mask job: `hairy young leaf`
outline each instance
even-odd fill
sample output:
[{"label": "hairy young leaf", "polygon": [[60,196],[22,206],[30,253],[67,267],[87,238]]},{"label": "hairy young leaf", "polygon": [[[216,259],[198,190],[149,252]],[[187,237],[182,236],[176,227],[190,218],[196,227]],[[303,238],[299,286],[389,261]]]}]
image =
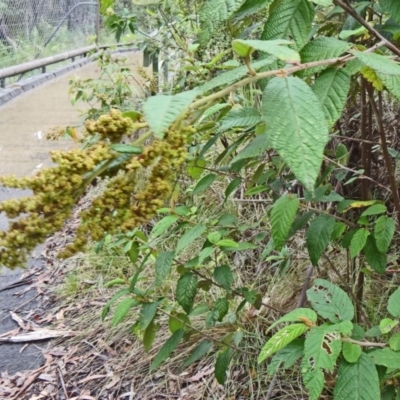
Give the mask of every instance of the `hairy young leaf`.
[{"label": "hairy young leaf", "polygon": [[298,308],[291,311],[287,314],[280,318],[276,321],[268,328],[267,332],[272,329],[277,325],[283,322],[298,322],[300,321],[304,323],[308,326],[312,326],[317,320],[317,314],[312,310],[308,308]]},{"label": "hairy young leaf", "polygon": [[363,248],[363,252],[369,265],[378,273],[384,273],[386,269],[387,263],[387,259],[386,254],[381,253],[378,249],[373,235],[369,235],[365,247]]},{"label": "hairy young leaf", "polygon": [[172,336],[166,341],[157,354],[151,364],[150,369],[151,371],[155,369],[169,357],[179,344],[184,334],[184,330],[180,329],[172,334]]},{"label": "hairy young leaf", "polygon": [[339,287],[323,279],[316,279],[313,286],[307,292],[307,297],[313,307],[320,316],[331,321],[331,322],[336,323],[343,321],[351,321],[354,317],[354,307],[348,295]]},{"label": "hairy young leaf", "polygon": [[232,348],[228,347],[228,348],[221,350],[218,355],[216,361],[214,374],[215,373],[216,380],[222,385],[225,383],[227,373],[233,352]]},{"label": "hairy young leaf", "polygon": [[388,368],[395,369],[400,369],[400,352],[394,351],[389,348],[385,348],[381,349],[377,349],[367,354],[373,360],[374,364],[384,366]]},{"label": "hairy young leaf", "polygon": [[341,361],[338,372],[338,376],[334,390],[334,400],[375,400],[380,399],[380,390],[378,374],[375,366],[370,358],[366,354],[362,354],[356,363],[349,363],[344,360]]},{"label": "hairy young leaf", "polygon": [[331,128],[340,117],[347,100],[347,96],[350,88],[351,76],[345,71],[343,69],[329,68],[319,75],[316,80],[314,85],[312,86],[312,90],[320,101],[324,112],[328,127]]},{"label": "hairy young leaf", "polygon": [[326,215],[320,215],[311,222],[306,235],[306,243],[310,258],[311,261],[314,266],[317,266],[320,258],[330,240],[335,225],[335,221],[333,218]]},{"label": "hairy young leaf", "polygon": [[205,176],[197,183],[197,184],[195,188],[193,189],[192,194],[193,195],[199,195],[203,193],[210,187],[217,177],[217,175],[213,174],[209,174]]},{"label": "hairy young leaf", "polygon": [[168,276],[170,272],[173,260],[175,256],[175,252],[171,251],[167,251],[169,252],[163,252],[159,254],[155,262],[155,273],[156,277],[155,282],[157,286],[161,285]]},{"label": "hairy young leaf", "polygon": [[281,0],[276,2],[276,4],[265,23],[263,32],[261,36],[261,40],[284,39],[294,39],[296,49],[301,49],[305,44],[311,31],[313,18],[315,13],[314,8],[307,0]]},{"label": "hairy young leaf", "polygon": [[189,314],[193,307],[193,302],[197,292],[198,279],[196,275],[191,272],[187,272],[186,274],[182,275],[177,284],[176,295],[178,303],[180,304],[187,314]]},{"label": "hairy young leaf", "polygon": [[165,132],[180,114],[182,114],[199,93],[195,90],[191,90],[173,95],[160,95],[149,97],[144,104],[143,108],[146,119],[150,127],[154,132],[155,136],[159,138],[163,138]]},{"label": "hairy young leaf", "polygon": [[206,226],[202,225],[203,224],[198,224],[189,229],[179,240],[176,248],[176,252],[177,254],[180,252],[195,240],[203,234],[206,230]]},{"label": "hairy young leaf", "polygon": [[360,346],[356,344],[345,341],[344,343],[343,341],[342,349],[343,355],[346,361],[350,363],[354,363],[357,362],[360,357],[362,353],[362,350]]},{"label": "hairy young leaf", "polygon": [[215,281],[222,286],[225,290],[230,291],[232,285],[234,281],[234,278],[231,269],[228,265],[221,265],[223,266],[216,267],[213,274],[214,278]]},{"label": "hairy young leaf", "polygon": [[320,170],[325,146],[328,140],[328,130],[319,100],[308,85],[300,79],[295,77],[273,78],[266,87],[263,94],[262,114],[267,126],[266,134],[271,145],[281,156],[296,176],[303,184],[308,191],[313,192],[316,179]]},{"label": "hairy young leaf", "polygon": [[136,300],[132,298],[126,298],[121,301],[116,308],[114,314],[112,321],[112,326],[115,326],[119,324],[128,313],[131,308],[134,307],[138,306],[140,303]]},{"label": "hairy young leaf", "polygon": [[270,338],[267,343],[263,347],[258,358],[258,362],[259,364],[272,355],[278,351],[285,347],[294,340],[306,332],[309,328],[304,324],[293,324],[283,328]]},{"label": "hairy young leaf", "polygon": [[262,12],[272,1],[273,0],[246,0],[239,10],[234,14],[233,18],[234,22],[237,22],[254,14],[257,14]]},{"label": "hairy young leaf", "polygon": [[232,110],[224,117],[219,122],[217,129],[217,132],[224,132],[230,129],[237,127],[251,127],[261,122],[262,120],[260,113],[255,108],[251,107],[246,107],[235,110]]},{"label": "hairy young leaf", "polygon": [[350,254],[351,258],[353,258],[357,256],[364,247],[367,241],[367,239],[370,234],[370,233],[367,229],[363,228],[361,228],[356,231],[351,240],[350,245]]},{"label": "hairy young leaf", "polygon": [[375,238],[376,246],[381,253],[386,253],[388,250],[394,234],[395,230],[395,223],[394,219],[386,216],[382,216],[377,219],[375,224],[374,237]]},{"label": "hairy young leaf", "polygon": [[267,370],[268,374],[271,376],[275,374],[281,366],[285,369],[292,367],[297,360],[303,357],[304,351],[304,339],[295,339],[284,348],[282,349],[273,356],[268,365]]},{"label": "hairy young leaf", "polygon": [[156,337],[156,335],[160,328],[160,324],[154,323],[154,319],[148,326],[145,331],[143,337],[143,344],[144,348],[147,353],[151,350],[153,344]]},{"label": "hairy young leaf", "polygon": [[179,219],[179,217],[174,215],[168,215],[156,223],[153,228],[150,235],[154,238],[155,238],[161,235],[171,226]]},{"label": "hairy young leaf", "polygon": [[400,287],[393,292],[389,298],[387,307],[388,311],[392,316],[396,318],[400,318]]},{"label": "hairy young leaf", "polygon": [[[331,37],[320,37],[307,43],[302,49],[300,53],[302,63],[306,63],[314,61],[324,60],[338,57],[347,51],[350,47],[350,43]],[[323,71],[327,66],[321,66],[310,68],[304,71],[302,75],[307,76]]]},{"label": "hairy young leaf", "polygon": [[199,360],[209,352],[213,346],[213,342],[207,339],[204,339],[198,344],[184,363],[183,362],[182,369],[183,369],[195,362]]},{"label": "hairy young leaf", "polygon": [[354,56],[358,59],[363,63],[377,72],[386,75],[400,75],[400,67],[397,63],[385,56],[374,53],[370,53],[353,51]]},{"label": "hairy young leaf", "polygon": [[275,245],[275,249],[281,249],[285,242],[288,236],[291,227],[294,220],[299,207],[299,200],[296,196],[290,195],[286,195],[279,198],[274,204],[271,211],[271,215],[272,235]]}]

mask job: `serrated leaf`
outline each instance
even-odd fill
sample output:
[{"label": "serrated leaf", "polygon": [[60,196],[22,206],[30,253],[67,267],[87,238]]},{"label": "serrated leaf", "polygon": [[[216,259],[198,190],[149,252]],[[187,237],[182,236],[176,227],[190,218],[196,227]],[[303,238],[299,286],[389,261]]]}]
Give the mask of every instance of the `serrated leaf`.
[{"label": "serrated leaf", "polygon": [[386,253],[388,250],[394,234],[395,230],[395,223],[394,219],[386,216],[382,216],[377,219],[375,224],[374,235],[376,246],[381,253]]},{"label": "serrated leaf", "polygon": [[314,211],[307,211],[302,215],[296,218],[292,224],[289,233],[288,237],[290,238],[291,237],[306,226],[309,221],[314,215]]},{"label": "serrated leaf", "polygon": [[214,278],[215,281],[222,286],[225,290],[229,291],[234,281],[234,279],[231,268],[227,265],[221,265],[223,266],[216,267],[213,274]]},{"label": "serrated leaf", "polygon": [[389,340],[389,344],[390,348],[394,351],[399,351],[400,349],[400,333],[394,333],[390,338]]},{"label": "serrated leaf", "polygon": [[241,108],[237,110],[232,110],[224,117],[219,121],[217,128],[217,132],[224,132],[233,128],[238,127],[251,127],[261,122],[262,120],[260,113],[255,108],[251,107],[247,107],[245,108]]},{"label": "serrated leaf", "polygon": [[311,222],[306,234],[306,243],[309,254],[310,259],[313,265],[317,267],[318,262],[326,247],[329,242],[335,225],[335,221],[333,218],[326,215],[320,215]]},{"label": "serrated leaf", "polygon": [[159,138],[163,138],[165,132],[178,116],[182,114],[196,97],[199,93],[195,90],[191,90],[174,95],[160,95],[149,97],[143,105],[143,110],[147,121],[150,127],[154,132],[155,136]]},{"label": "serrated leaf", "polygon": [[337,380],[334,390],[334,400],[375,400],[380,399],[380,390],[378,373],[375,366],[370,358],[366,354],[362,354],[356,363],[349,363],[344,360],[342,360],[339,367]]},{"label": "serrated leaf", "polygon": [[304,324],[293,324],[283,328],[271,337],[263,347],[259,355],[258,360],[259,364],[272,355],[286,346],[295,339],[297,338],[308,330],[308,327]]},{"label": "serrated leaf", "polygon": [[284,39],[293,39],[296,44],[296,49],[301,49],[307,41],[311,30],[315,12],[313,6],[305,0],[281,0],[272,10],[264,26],[263,32],[261,36],[261,40]]},{"label": "serrated leaf", "polygon": [[282,61],[286,61],[289,63],[296,64],[300,62],[300,56],[298,52],[286,46],[294,43],[287,40],[280,39],[272,40],[251,40],[235,39],[232,43],[233,50],[241,57],[245,57],[251,54],[253,51],[257,50],[271,55]]},{"label": "serrated leaf", "polygon": [[311,371],[304,368],[304,373],[302,368],[303,380],[304,386],[308,389],[309,393],[309,400],[318,400],[321,394],[324,387],[324,375],[321,369],[315,369]]},{"label": "serrated leaf", "polygon": [[331,240],[336,240],[340,238],[345,231],[347,227],[347,225],[342,222],[336,220],[335,225],[331,236]]},{"label": "serrated leaf", "polygon": [[310,302],[314,310],[322,317],[331,321],[331,322],[336,323],[343,321],[351,321],[354,317],[354,307],[348,295],[340,288],[323,279],[316,279],[313,286],[307,292],[307,298]]},{"label": "serrated leaf", "polygon": [[222,247],[236,248],[238,247],[238,243],[230,239],[222,239],[216,243],[217,246]]},{"label": "serrated leaf", "polygon": [[269,143],[267,134],[264,133],[257,136],[242,150],[233,158],[232,163],[233,164],[243,159],[256,157],[264,153],[267,149],[271,148],[271,144]]},{"label": "serrated leaf", "polygon": [[217,311],[218,311],[218,321],[222,321],[223,317],[228,313],[229,309],[229,303],[227,299],[225,298],[219,298],[214,304],[214,310]]},{"label": "serrated leaf", "polygon": [[178,254],[179,253],[190,244],[199,237],[206,231],[206,226],[202,225],[203,224],[199,224],[194,226],[187,231],[185,233],[179,240],[176,249],[176,253]]},{"label": "serrated leaf", "polygon": [[307,326],[311,326],[313,324],[317,321],[317,314],[312,310],[308,308],[298,308],[294,310],[293,310],[284,316],[280,318],[276,321],[268,328],[267,332],[272,329],[277,325],[283,322],[297,322],[302,321],[300,322],[306,323]]},{"label": "serrated leaf", "polygon": [[378,73],[374,70],[368,66],[364,66],[360,71],[363,76],[367,81],[371,83],[374,88],[379,91],[382,91],[384,86],[382,81],[379,77]]},{"label": "serrated leaf", "polygon": [[161,235],[179,219],[179,217],[174,215],[170,215],[163,218],[155,224],[152,230],[150,235],[154,238],[155,238]]},{"label": "serrated leaf", "polygon": [[398,287],[390,296],[389,298],[387,307],[388,311],[392,316],[396,318],[400,318],[400,287]]},{"label": "serrated leaf", "polygon": [[209,174],[205,176],[197,183],[197,184],[195,188],[193,189],[192,194],[193,195],[199,195],[203,193],[210,187],[217,177],[217,175],[213,174]]},{"label": "serrated leaf", "polygon": [[319,173],[323,157],[323,152],[328,139],[328,130],[320,103],[317,97],[306,83],[297,77],[277,78],[272,79],[265,88],[263,95],[262,114],[267,126],[266,134],[271,147],[277,151],[306,189],[313,193],[316,179]]},{"label": "serrated leaf", "polygon": [[172,263],[175,256],[175,252],[171,251],[167,252],[163,252],[159,254],[155,262],[154,269],[155,267],[155,273],[156,277],[155,282],[157,286],[161,285],[168,276],[171,270]]},{"label": "serrated leaf", "polygon": [[166,341],[157,354],[151,364],[150,369],[151,371],[155,369],[169,357],[179,344],[184,334],[184,330],[180,329],[172,334],[172,336]]},{"label": "serrated leaf", "polygon": [[131,308],[136,306],[140,304],[138,301],[132,298],[126,298],[121,301],[116,308],[114,312],[114,315],[112,321],[112,326],[115,326],[119,324],[125,317],[128,313]]},{"label": "serrated leaf", "polygon": [[350,88],[351,76],[345,71],[343,69],[329,68],[320,74],[317,78],[312,88],[313,91],[321,103],[322,107],[328,127],[331,128],[340,117],[347,101],[347,96]]},{"label": "serrated leaf", "polygon": [[363,249],[363,252],[369,265],[377,272],[381,274],[385,272],[387,265],[387,259],[386,254],[380,253],[376,245],[375,239],[373,235],[369,235],[366,244]]},{"label": "serrated leaf", "polygon": [[393,328],[399,324],[399,321],[396,321],[389,318],[385,318],[380,322],[379,326],[382,333],[385,334],[389,333]]},{"label": "serrated leaf", "polygon": [[388,368],[395,369],[400,369],[400,352],[393,351],[389,348],[385,348],[381,349],[377,349],[367,354],[373,360],[374,364],[384,366]]},{"label": "serrated leaf", "polygon": [[400,66],[395,62],[386,56],[380,55],[381,54],[362,52],[352,51],[355,57],[361,61],[362,63],[371,68],[377,72],[386,75],[400,75]]},{"label": "serrated leaf", "polygon": [[207,339],[204,339],[198,344],[184,363],[183,362],[182,369],[183,369],[195,362],[199,360],[209,352],[213,346],[213,342]]},{"label": "serrated leaf", "polygon": [[158,307],[160,303],[158,300],[157,302],[147,303],[143,303],[141,309],[139,317],[139,325],[141,330],[146,330],[147,328],[153,320],[156,315]]},{"label": "serrated leaf", "polygon": [[233,349],[229,347],[220,351],[217,357],[216,361],[214,374],[218,382],[222,385],[225,383],[227,373],[233,352]]},{"label": "serrated leaf", "polygon": [[156,335],[160,328],[160,324],[156,324],[153,320],[148,326],[145,331],[143,337],[143,344],[144,348],[147,353],[151,350],[153,344],[156,337]]},{"label": "serrated leaf", "polygon": [[365,216],[370,216],[379,214],[384,213],[387,211],[387,207],[385,205],[381,204],[375,204],[365,210],[361,215],[362,217]]},{"label": "serrated leaf", "polygon": [[262,10],[267,8],[267,6],[273,1],[271,0],[246,0],[239,10],[234,14],[233,19],[236,22],[243,19],[248,17],[254,14],[262,12]]},{"label": "serrated leaf", "polygon": [[[304,46],[300,52],[301,60],[303,64],[305,63],[333,58],[338,57],[347,51],[350,47],[350,43],[331,37],[320,37],[309,42]],[[327,66],[321,66],[310,68],[304,71],[302,75],[307,76],[323,71]]]},{"label": "serrated leaf", "polygon": [[303,356],[304,352],[304,339],[295,339],[284,348],[275,354],[271,360],[268,364],[267,371],[270,376],[274,375],[278,370],[281,366],[285,369],[291,368],[295,363],[299,359]]},{"label": "serrated leaf", "polygon": [[367,229],[363,228],[361,228],[356,231],[351,240],[350,245],[350,254],[351,258],[353,258],[357,256],[364,247],[367,241],[367,239],[370,234],[370,233]]},{"label": "serrated leaf", "polygon": [[112,304],[116,301],[121,297],[125,295],[130,293],[129,290],[129,288],[125,288],[121,289],[115,294],[113,296],[110,300],[108,300],[104,307],[102,311],[102,320],[104,320],[108,313]]},{"label": "serrated leaf", "polygon": [[299,200],[297,196],[289,195],[284,195],[277,200],[274,204],[271,211],[272,238],[273,238],[276,250],[280,250],[284,244],[289,234],[292,225],[295,219],[299,206]]},{"label": "serrated leaf", "polygon": [[196,275],[191,272],[189,272],[183,275],[182,275],[180,279],[178,280],[176,292],[177,302],[180,304],[187,314],[189,314],[193,307],[193,302],[197,292],[198,279]]},{"label": "serrated leaf", "polygon": [[380,0],[379,4],[385,13],[389,14],[391,18],[392,18],[398,22],[400,22],[400,3],[396,0]]},{"label": "serrated leaf", "polygon": [[201,44],[207,43],[212,36],[215,31],[226,21],[232,16],[234,12],[238,10],[244,2],[244,0],[206,0],[203,4],[199,12],[199,16],[200,22],[201,32],[199,36],[199,40]]},{"label": "serrated leaf", "polygon": [[362,353],[362,350],[360,346],[356,344],[345,341],[344,343],[343,341],[342,349],[343,355],[346,361],[350,363],[354,363],[357,362],[360,357]]}]

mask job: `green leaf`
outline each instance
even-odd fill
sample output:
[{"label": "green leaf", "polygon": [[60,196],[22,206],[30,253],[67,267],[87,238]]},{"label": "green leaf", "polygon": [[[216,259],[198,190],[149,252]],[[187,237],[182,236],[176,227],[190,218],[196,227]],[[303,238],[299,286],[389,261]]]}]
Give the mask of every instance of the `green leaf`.
[{"label": "green leaf", "polygon": [[324,387],[324,375],[321,369],[315,369],[311,370],[304,368],[302,370],[304,386],[308,389],[309,393],[308,400],[315,400],[319,399],[322,391]]},{"label": "green leaf", "polygon": [[356,231],[351,240],[350,245],[350,254],[351,258],[353,258],[357,256],[364,247],[367,241],[367,239],[370,234],[370,233],[367,229],[363,228],[361,228]]},{"label": "green leaf", "polygon": [[130,118],[133,122],[135,122],[139,121],[142,116],[143,115],[139,112],[135,110],[131,110],[129,111],[125,111],[122,113],[122,117],[126,118]]},{"label": "green leaf", "polygon": [[189,229],[179,240],[176,249],[176,253],[178,254],[179,253],[195,240],[201,236],[206,230],[206,226],[201,224],[198,224]]},{"label": "green leaf", "polygon": [[179,344],[184,334],[184,330],[180,329],[172,334],[172,336],[166,341],[157,354],[154,359],[150,367],[151,372],[155,369],[169,357]]},{"label": "green leaf", "polygon": [[218,355],[216,361],[214,374],[219,384],[223,385],[226,381],[226,377],[230,362],[231,359],[233,354],[233,349],[229,347],[228,348],[221,350]]},{"label": "green leaf", "polygon": [[190,321],[187,315],[183,313],[179,313],[173,312],[170,315],[168,322],[169,328],[172,334],[173,333],[180,329],[184,329],[187,324],[190,324]]},{"label": "green leaf", "polygon": [[394,351],[399,351],[400,349],[400,333],[394,333],[390,338],[389,340],[389,344],[390,348]]},{"label": "green leaf", "polygon": [[148,326],[145,331],[143,337],[143,344],[144,348],[147,353],[151,350],[153,344],[156,337],[156,335],[160,328],[160,324],[156,324],[153,320]]},{"label": "green leaf", "polygon": [[243,19],[255,14],[261,13],[272,1],[273,0],[246,0],[242,6],[240,8],[234,15],[233,20],[236,22]]},{"label": "green leaf", "polygon": [[378,273],[384,273],[387,265],[387,261],[386,254],[380,253],[376,245],[375,239],[373,235],[369,235],[365,246],[363,252],[369,265]]},{"label": "green leaf", "polygon": [[366,354],[362,354],[356,363],[349,363],[343,359],[339,366],[338,375],[334,391],[334,400],[376,400],[381,398],[378,373],[375,366],[370,358]]},{"label": "green leaf", "polygon": [[331,128],[340,117],[347,101],[347,96],[350,88],[351,76],[345,71],[343,69],[329,68],[320,74],[317,78],[312,88],[313,91],[321,103],[322,107],[328,127]]},{"label": "green leaf", "polygon": [[382,216],[377,219],[375,226],[374,235],[376,246],[381,253],[386,253],[388,250],[394,234],[395,230],[395,223],[394,219],[386,216]]},{"label": "green leaf", "polygon": [[286,241],[287,238],[299,207],[299,200],[297,196],[289,195],[284,195],[277,200],[272,207],[271,214],[272,236],[277,250],[280,250]]},{"label": "green leaf", "polygon": [[326,247],[330,240],[335,225],[335,221],[333,218],[326,215],[320,215],[311,222],[306,234],[306,243],[310,258],[311,261],[314,266],[318,266],[318,262]]},{"label": "green leaf", "polygon": [[309,0],[316,4],[324,7],[327,7],[333,4],[333,0]]},{"label": "green leaf", "polygon": [[210,187],[217,177],[217,175],[213,174],[209,174],[205,176],[197,183],[197,184],[195,188],[193,189],[192,194],[193,195],[199,195],[203,193]]},{"label": "green leaf", "polygon": [[171,270],[172,263],[174,259],[175,255],[175,252],[171,251],[167,252],[163,252],[159,254],[155,262],[154,269],[155,267],[155,273],[156,277],[155,282],[157,286],[160,286],[168,276]]},{"label": "green leaf", "polygon": [[232,107],[230,103],[218,103],[206,109],[199,120],[198,119],[197,125],[201,124],[204,121],[208,119],[215,114],[224,109],[228,107]]},{"label": "green leaf", "polygon": [[360,357],[362,353],[362,350],[360,346],[356,344],[345,341],[344,343],[343,341],[342,349],[343,355],[346,361],[350,363],[354,363],[357,362]]},{"label": "green leaf", "polygon": [[267,371],[270,376],[272,376],[277,372],[281,365],[286,369],[290,368],[294,365],[297,360],[303,357],[304,351],[304,339],[295,339],[284,348],[275,354],[268,364]]},{"label": "green leaf", "polygon": [[267,343],[263,347],[258,358],[258,362],[259,364],[272,355],[286,346],[295,339],[307,331],[308,327],[304,324],[293,324],[283,328],[270,338]]},{"label": "green leaf", "polygon": [[[302,49],[300,53],[302,64],[316,61],[330,59],[338,57],[347,51],[350,47],[350,43],[331,37],[320,37],[307,43]],[[304,71],[302,75],[309,76],[313,74],[318,73],[326,69],[326,65],[317,67],[310,68]]]},{"label": "green leaf", "polygon": [[343,321],[351,321],[354,317],[354,307],[348,295],[340,288],[323,279],[316,279],[313,286],[307,292],[307,297],[315,311],[322,317],[329,320],[334,323],[337,323]]},{"label": "green leaf", "polygon": [[143,303],[141,309],[139,317],[139,321],[140,329],[142,330],[146,330],[147,328],[153,320],[156,315],[158,307],[160,303],[159,301],[155,301],[157,302],[147,303]]},{"label": "green leaf", "polygon": [[127,144],[114,144],[110,146],[111,149],[119,153],[137,154],[141,154],[143,151],[143,149],[139,147],[134,146]]},{"label": "green leaf", "polygon": [[222,286],[225,290],[230,291],[232,285],[234,281],[234,279],[231,268],[227,265],[221,265],[223,266],[216,267],[214,270],[213,276],[215,281],[216,282]]},{"label": "green leaf", "polygon": [[385,348],[381,349],[375,350],[367,354],[373,360],[374,364],[379,365],[386,366],[384,367],[395,369],[399,369],[400,367],[400,352],[398,352],[394,351],[389,348]]},{"label": "green leaf", "polygon": [[362,63],[371,68],[377,72],[386,75],[400,75],[400,66],[395,62],[389,58],[385,56],[374,53],[352,51],[355,57],[361,61]]},{"label": "green leaf", "polygon": [[112,321],[112,326],[115,326],[119,324],[127,314],[132,307],[137,307],[140,303],[136,300],[132,298],[126,298],[121,301],[116,308],[114,314]]},{"label": "green leaf", "polygon": [[214,310],[217,311],[218,311],[218,321],[222,321],[223,317],[228,313],[229,309],[229,303],[227,299],[225,298],[219,298],[214,304]]},{"label": "green leaf", "polygon": [[163,138],[165,132],[176,119],[179,116],[183,113],[199,93],[195,90],[191,90],[174,95],[160,95],[149,97],[146,101],[143,106],[144,113],[151,130],[153,130],[156,137]]},{"label": "green leaf", "polygon": [[340,238],[345,231],[347,227],[347,225],[342,222],[336,220],[335,225],[331,236],[331,240],[336,240]]},{"label": "green leaf", "polygon": [[317,315],[313,310],[306,308],[298,308],[294,310],[293,310],[284,316],[280,318],[276,321],[268,328],[267,332],[272,329],[277,325],[283,322],[298,322],[300,321],[307,324],[309,327],[317,321]]},{"label": "green leaf", "polygon": [[209,352],[213,346],[213,342],[207,339],[204,339],[198,344],[184,363],[183,362],[182,369],[183,369],[187,367],[193,363],[199,360]]},{"label": "green leaf", "polygon": [[152,227],[151,235],[154,239],[155,238],[161,235],[179,219],[179,217],[174,215],[170,215],[163,218],[155,224],[153,228]]},{"label": "green leaf", "polygon": [[392,316],[396,318],[400,318],[400,287],[399,287],[391,294],[389,298],[387,307],[388,311]]},{"label": "green leaf", "polygon": [[104,307],[102,311],[102,320],[104,320],[108,313],[112,304],[116,301],[121,297],[125,295],[130,293],[129,290],[129,288],[125,288],[121,289],[115,294],[113,296],[110,300],[108,300]]},{"label": "green leaf", "polygon": [[361,217],[366,216],[370,216],[379,214],[384,213],[387,211],[387,207],[385,205],[381,204],[375,204],[365,210],[361,215]]},{"label": "green leaf", "polygon": [[379,4],[382,9],[385,13],[389,14],[391,18],[392,18],[398,22],[400,22],[400,3],[396,0],[380,0]]},{"label": "green leaf", "polygon": [[199,12],[199,15],[201,32],[199,36],[199,42],[202,44],[206,44],[212,36],[215,31],[225,22],[241,7],[245,0],[206,0],[203,4]]},{"label": "green leaf", "polygon": [[242,182],[242,179],[240,178],[235,178],[230,182],[225,191],[225,200],[231,195]]},{"label": "green leaf", "polygon": [[296,49],[301,49],[306,43],[311,30],[314,17],[314,7],[305,0],[280,0],[272,10],[264,26],[263,32],[261,36],[261,40],[284,39],[292,39],[296,44]]},{"label": "green leaf", "polygon": [[229,111],[227,115],[220,120],[217,128],[217,132],[224,132],[233,128],[238,127],[251,127],[261,122],[262,120],[260,113],[255,108],[251,107],[247,107]]},{"label": "green leaf", "polygon": [[291,237],[306,226],[309,221],[314,215],[314,211],[307,211],[302,215],[296,218],[292,224],[289,233],[288,237],[290,238]]},{"label": "green leaf", "polygon": [[244,159],[256,157],[264,153],[267,149],[272,148],[268,140],[268,134],[260,134],[253,139],[244,149],[240,151],[238,155],[233,158],[232,164]]},{"label": "green leaf", "polygon": [[185,273],[187,274],[182,275],[177,284],[176,294],[177,302],[180,304],[187,314],[189,314],[193,307],[193,302],[197,292],[198,279],[196,275],[191,272]]},{"label": "green leaf", "polygon": [[224,247],[237,248],[238,246],[238,244],[234,241],[230,239],[222,239],[215,244],[220,247]]},{"label": "green leaf", "polygon": [[379,325],[380,329],[383,334],[386,334],[393,330],[393,328],[397,326],[399,323],[399,321],[396,321],[389,318],[382,319]]},{"label": "green leaf", "polygon": [[300,62],[300,56],[298,52],[286,46],[294,43],[287,40],[280,39],[272,40],[249,40],[237,39],[232,42],[233,49],[240,57],[245,57],[249,55],[256,50],[272,55],[280,60],[285,61],[292,64],[296,64]]},{"label": "green leaf", "polygon": [[323,152],[328,139],[328,130],[319,100],[308,85],[300,79],[295,77],[274,78],[269,82],[264,91],[263,97],[262,114],[267,126],[268,142],[280,155],[309,192],[314,192],[314,184],[319,173],[323,157]]}]

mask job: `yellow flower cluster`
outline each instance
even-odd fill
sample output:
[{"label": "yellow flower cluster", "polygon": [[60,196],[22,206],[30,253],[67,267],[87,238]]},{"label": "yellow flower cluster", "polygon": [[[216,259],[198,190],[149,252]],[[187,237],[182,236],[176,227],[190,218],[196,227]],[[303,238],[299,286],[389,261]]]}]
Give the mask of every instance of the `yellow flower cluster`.
[{"label": "yellow flower cluster", "polygon": [[145,69],[143,67],[139,66],[138,65],[137,70],[138,74],[145,80],[146,85],[151,93],[157,93],[158,91],[158,81],[156,77],[154,76],[149,76]]}]

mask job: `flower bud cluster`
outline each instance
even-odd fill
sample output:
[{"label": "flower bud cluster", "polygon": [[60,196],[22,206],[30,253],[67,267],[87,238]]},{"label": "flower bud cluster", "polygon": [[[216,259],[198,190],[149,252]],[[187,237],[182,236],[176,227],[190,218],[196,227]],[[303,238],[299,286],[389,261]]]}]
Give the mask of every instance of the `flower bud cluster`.
[{"label": "flower bud cluster", "polygon": [[137,69],[138,74],[144,79],[147,87],[151,93],[157,93],[158,91],[158,81],[156,77],[154,76],[149,76],[145,69],[141,66],[138,66]]}]

